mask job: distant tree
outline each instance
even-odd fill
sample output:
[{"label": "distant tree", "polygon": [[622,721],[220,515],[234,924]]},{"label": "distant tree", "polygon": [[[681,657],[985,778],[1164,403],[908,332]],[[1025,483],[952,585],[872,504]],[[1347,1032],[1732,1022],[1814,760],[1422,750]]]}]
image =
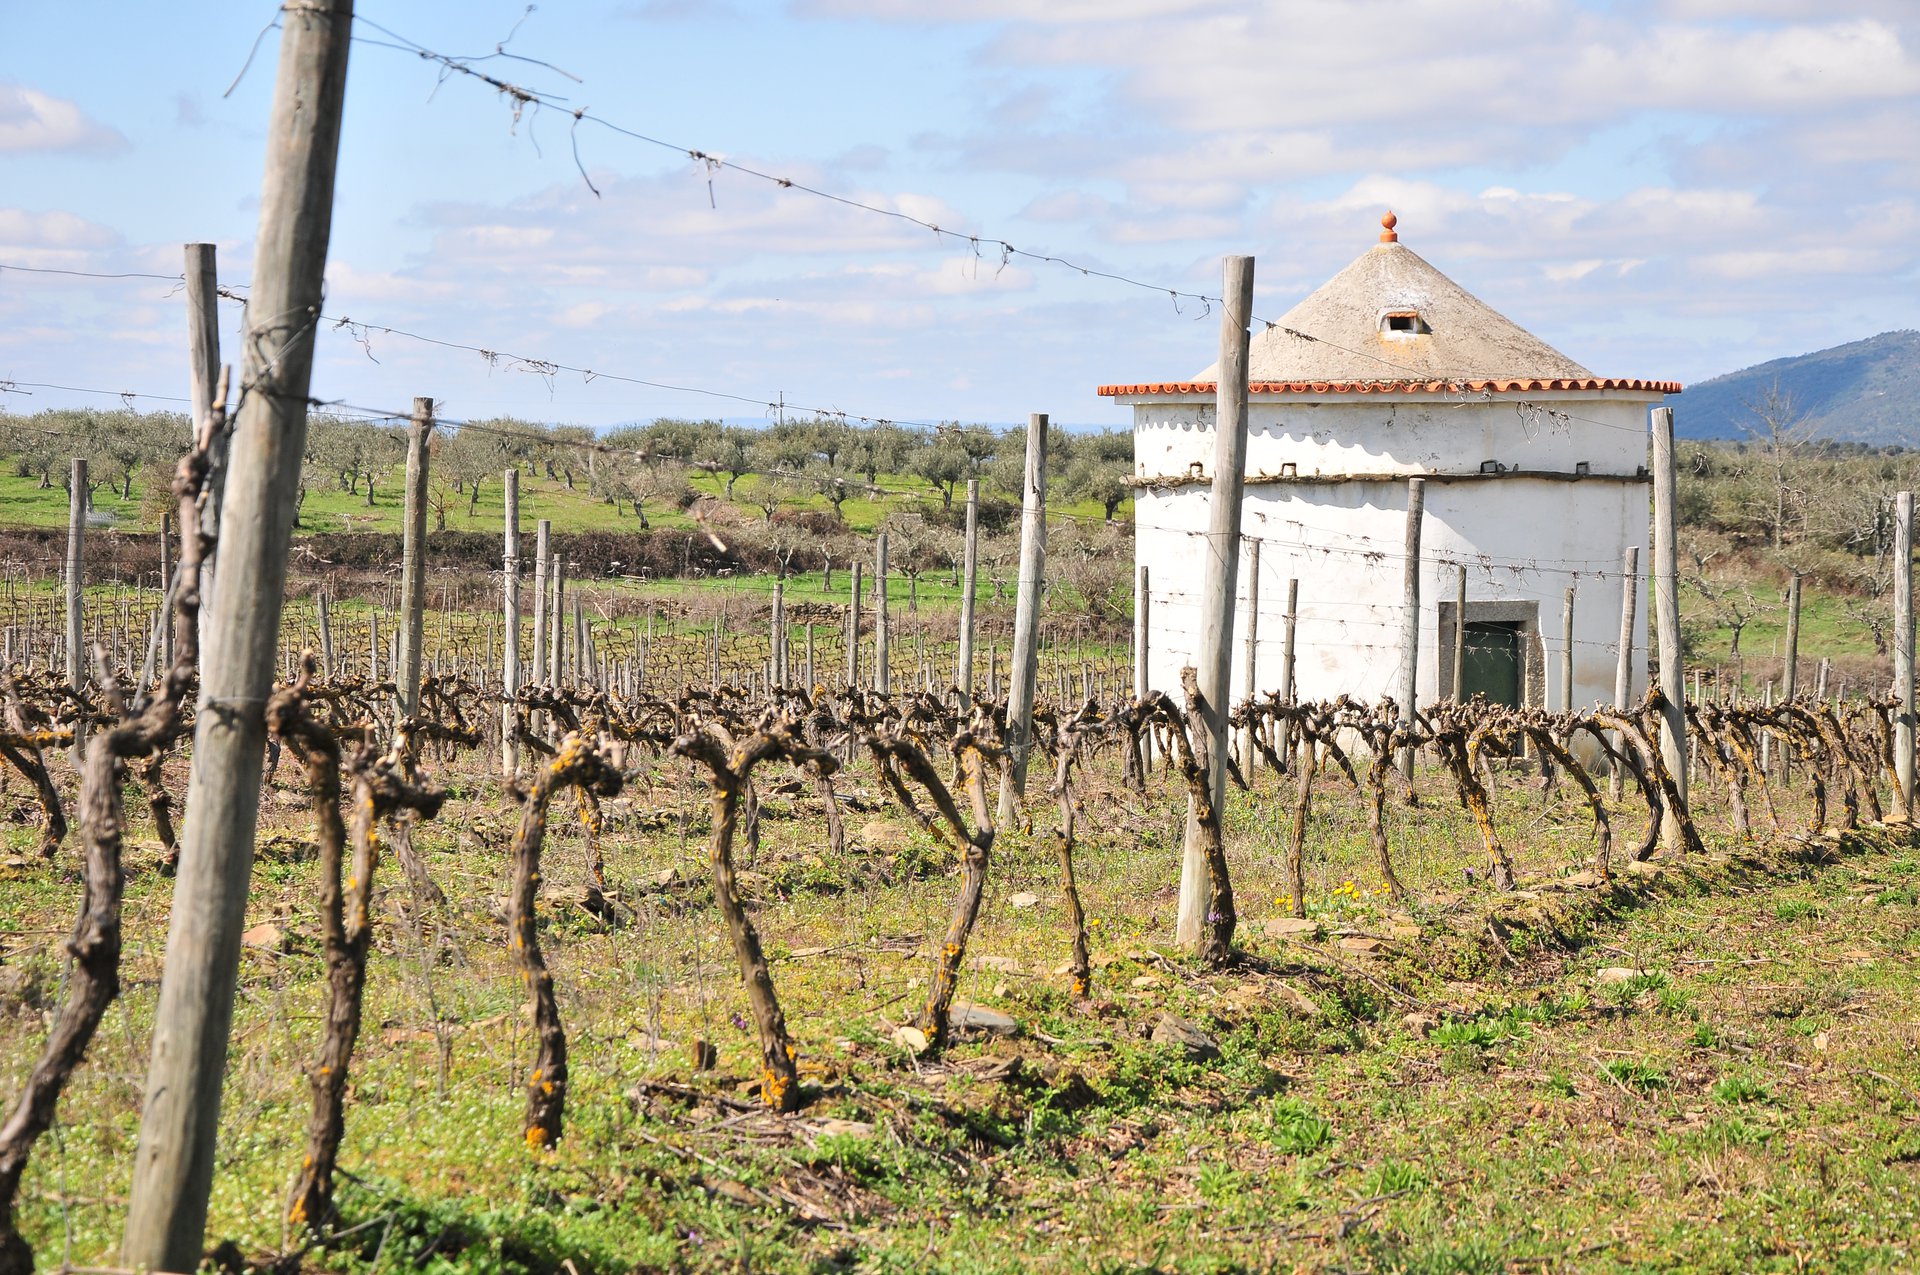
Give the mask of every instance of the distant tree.
[{"label": "distant tree", "polygon": [[694,458],[698,467],[710,473],[726,475],[725,494],[729,501],[733,500],[736,484],[740,478],[755,471],[754,432],[737,426],[725,426],[706,433],[697,441]]},{"label": "distant tree", "polygon": [[926,444],[915,449],[908,459],[907,468],[914,475],[927,481],[941,496],[943,508],[951,508],[956,487],[972,473],[969,457],[959,438],[947,432],[939,432]]},{"label": "distant tree", "polygon": [[1777,552],[1785,547],[1791,512],[1796,512],[1805,494],[1798,488],[1798,460],[1811,444],[1817,423],[1798,410],[1790,393],[1781,389],[1777,381],[1757,400],[1746,404],[1751,417],[1743,426],[1756,448],[1768,479],[1766,494],[1770,502],[1768,517],[1771,547]]},{"label": "distant tree", "polygon": [[864,476],[870,486],[877,484],[881,474],[899,472],[913,452],[926,441],[923,436],[892,423],[883,421],[853,435],[847,451],[847,467]]}]

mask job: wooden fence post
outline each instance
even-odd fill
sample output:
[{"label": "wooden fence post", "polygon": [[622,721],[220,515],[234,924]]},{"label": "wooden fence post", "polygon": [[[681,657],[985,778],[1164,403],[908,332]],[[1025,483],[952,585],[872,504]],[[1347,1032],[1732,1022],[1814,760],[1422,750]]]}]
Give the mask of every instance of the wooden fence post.
[{"label": "wooden fence post", "polygon": [[1893,594],[1894,616],[1894,692],[1897,703],[1895,755],[1896,773],[1908,811],[1913,809],[1915,786],[1915,633],[1913,594],[1914,498],[1911,490],[1896,493]]},{"label": "wooden fence post", "polygon": [[959,625],[956,684],[964,696],[971,697],[973,686],[973,654],[978,561],[979,480],[975,478],[967,482],[965,533],[963,559],[963,587]]},{"label": "wooden fence post", "polygon": [[[83,690],[89,681],[83,615],[84,551],[87,505],[88,461],[84,458],[76,457],[71,460],[69,514],[65,570],[66,620],[66,658],[65,669],[68,685],[77,690]],[[75,727],[75,756],[81,753],[81,727]]]},{"label": "wooden fence post", "polygon": [[1571,713],[1574,708],[1575,665],[1574,624],[1576,597],[1576,587],[1567,587],[1564,592],[1562,622],[1563,644],[1561,674],[1561,711]]},{"label": "wooden fence post", "polygon": [[[1285,613],[1283,619],[1282,665],[1279,692],[1282,702],[1292,702],[1296,695],[1295,684],[1296,634],[1298,607],[1299,583],[1298,578],[1289,578]],[[1291,757],[1292,725],[1291,718],[1281,722],[1280,747],[1275,751],[1282,759]]]},{"label": "wooden fence post", "polygon": [[160,555],[160,584],[161,598],[157,621],[161,634],[160,668],[170,668],[173,662],[176,638],[172,621],[175,609],[172,587],[173,566],[171,556],[171,544],[173,533],[172,514],[163,514],[159,541]]},{"label": "wooden fence post", "polygon": [[317,618],[321,648],[321,671],[323,676],[329,678],[334,677],[335,653],[330,594],[323,587],[316,596]]},{"label": "wooden fence post", "polygon": [[545,682],[548,676],[547,649],[548,637],[546,619],[548,600],[547,580],[551,555],[551,520],[541,519],[536,521],[536,536],[533,590],[533,650],[532,677],[535,682]]},{"label": "wooden fence post", "polygon": [[559,687],[566,677],[565,646],[566,627],[564,622],[565,580],[564,558],[556,541],[553,545],[548,581],[550,593],[548,601],[548,680],[553,686]]},{"label": "wooden fence post", "polygon": [[1030,413],[1025,456],[1021,553],[1007,713],[1008,765],[1003,773],[997,811],[999,827],[1012,826],[1026,780],[1038,669],[1041,595],[1045,570],[1048,414]]},{"label": "wooden fence post", "polygon": [[858,687],[860,680],[860,663],[859,659],[861,619],[862,581],[862,563],[856,558],[850,567],[850,598],[846,639],[847,681],[850,688]]},{"label": "wooden fence post", "polygon": [[503,693],[501,731],[503,776],[510,779],[518,773],[519,747],[516,729],[518,715],[515,703],[520,680],[520,611],[519,578],[520,546],[518,468],[510,465],[503,473]]},{"label": "wooden fence post", "polygon": [[776,578],[773,591],[770,640],[771,646],[772,677],[775,687],[785,687],[788,683],[786,629],[784,598],[784,582]]},{"label": "wooden fence post", "polygon": [[412,716],[418,711],[425,602],[425,542],[430,458],[428,450],[433,426],[433,399],[416,396],[408,437],[403,538],[401,619],[404,626],[401,642],[401,662],[396,674],[398,708],[402,717]]},{"label": "wooden fence post", "polygon": [[[1415,720],[1418,673],[1420,586],[1420,562],[1424,507],[1424,477],[1413,477],[1408,480],[1404,556],[1403,608],[1401,641],[1402,647],[1400,673],[1401,720],[1411,729]],[[1403,775],[1411,782],[1414,776],[1415,750],[1410,746],[1401,749],[1399,762]]]},{"label": "wooden fence post", "polygon": [[[1622,572],[1622,598],[1620,634],[1617,649],[1616,677],[1614,691],[1614,709],[1624,712],[1629,709],[1633,691],[1633,669],[1639,576],[1639,546],[1629,546],[1624,553]],[[1610,765],[1609,793],[1612,800],[1622,797],[1624,780],[1623,767],[1616,761]],[[1615,731],[1616,746],[1623,749],[1630,745]]]},{"label": "wooden fence post", "polygon": [[[1232,644],[1236,610],[1247,436],[1249,322],[1255,259],[1249,256],[1230,256],[1225,259],[1219,369],[1216,390],[1215,441],[1200,593],[1201,621],[1195,668],[1201,720],[1189,726],[1206,737],[1208,798],[1216,819],[1224,821]],[[1190,795],[1185,830],[1175,940],[1191,953],[1200,954],[1206,942],[1211,891],[1205,844],[1195,802]]]},{"label": "wooden fence post", "polygon": [[[1672,776],[1682,803],[1686,800],[1688,780],[1688,739],[1685,721],[1686,692],[1681,644],[1678,588],[1676,518],[1677,484],[1673,451],[1673,409],[1654,408],[1651,415],[1654,512],[1652,556],[1653,604],[1659,650],[1659,685],[1666,702],[1662,713],[1660,745],[1663,763]],[[1683,825],[1685,810],[1663,809],[1660,844],[1670,853],[1678,854],[1684,847]]]},{"label": "wooden fence post", "polygon": [[[211,409],[220,370],[216,245],[208,243],[184,244],[184,275],[187,306],[191,419],[196,422],[204,420]],[[207,650],[216,577],[221,512],[229,457],[230,436],[224,433],[214,439],[209,452],[201,530],[213,538],[215,546],[201,566],[200,651],[203,659]]]},{"label": "wooden fence post", "polygon": [[1454,622],[1452,631],[1453,643],[1451,666],[1451,686],[1447,697],[1458,703],[1463,701],[1466,630],[1467,586],[1467,569],[1463,563],[1455,566],[1456,576],[1456,596]]},{"label": "wooden fence post", "polygon": [[[1261,543],[1257,537],[1247,537],[1248,548],[1245,657],[1243,697],[1253,697],[1258,693],[1257,674],[1257,650],[1259,617],[1260,555]],[[1243,730],[1240,751],[1242,775],[1250,781],[1254,772],[1255,752],[1253,743],[1254,727],[1250,724]]]},{"label": "wooden fence post", "polygon": [[265,705],[273,680],[291,535],[305,441],[315,327],[320,312],[351,25],[352,0],[310,0],[281,14],[281,56],[270,123],[243,371],[221,530],[220,567],[195,730],[186,814],[122,1252],[127,1266],[160,1271],[191,1271],[200,1264],[260,796],[266,730]]},{"label": "wooden fence post", "polygon": [[888,577],[889,573],[887,532],[880,532],[876,539],[876,551],[874,589],[875,619],[875,690],[882,694],[890,693],[890,667]]}]

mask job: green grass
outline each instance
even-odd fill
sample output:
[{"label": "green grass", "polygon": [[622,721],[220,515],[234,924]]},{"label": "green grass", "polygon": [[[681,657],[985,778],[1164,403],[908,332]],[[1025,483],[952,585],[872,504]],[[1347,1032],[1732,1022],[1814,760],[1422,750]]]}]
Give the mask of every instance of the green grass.
[{"label": "green grass", "polygon": [[[1501,959],[1484,939],[1486,909],[1511,906],[1459,874],[1480,856],[1475,829],[1432,785],[1418,811],[1389,807],[1395,855],[1421,935],[1364,956],[1340,948],[1337,934],[1273,940],[1259,930],[1281,888],[1287,804],[1264,774],[1226,812],[1249,961],[1217,975],[1188,967],[1170,943],[1182,797],[1160,774],[1144,796],[1117,790],[1108,758],[1089,767],[1078,870],[1094,927],[1095,1002],[1076,1005],[1056,969],[1066,957],[1047,794],[996,844],[986,905],[969,954],[1004,962],[967,973],[960,993],[1014,1014],[1022,1037],[961,1043],[941,1060],[911,1060],[888,1041],[925,989],[927,947],[953,902],[949,858],[886,804],[863,766],[844,776],[852,851],[830,860],[809,797],[767,787],[749,889],[813,1103],[793,1122],[734,1108],[757,1065],[744,1000],[704,882],[706,795],[675,765],[655,765],[609,813],[606,848],[620,924],[549,902],[540,911],[574,1057],[566,1136],[554,1154],[528,1154],[519,1133],[529,1036],[497,914],[512,810],[477,758],[436,768],[458,792],[416,841],[450,900],[416,932],[397,909],[406,888],[384,863],[365,1028],[352,1075],[342,1199],[354,1236],[304,1259],[312,1271],[622,1271],[1423,1271],[1767,1272],[1910,1269],[1919,1064],[1910,1022],[1920,917],[1874,899],[1913,880],[1919,858],[1896,845],[1769,877],[1668,874],[1645,905],[1585,923],[1586,950]],[[210,1234],[257,1258],[284,1245],[278,1202],[299,1151],[322,978],[312,861],[287,848],[312,833],[293,774],[285,770],[263,806],[263,848],[247,919],[273,919],[291,936],[287,951],[243,955]],[[43,1264],[110,1265],[121,1222],[171,890],[138,823],[130,847],[125,989],[29,1171],[21,1206]],[[17,1092],[62,985],[59,949],[79,894],[64,860],[0,865],[0,1096]],[[1317,905],[1354,880],[1330,925],[1386,934],[1395,906],[1378,896],[1363,810],[1325,799],[1310,818],[1308,896]],[[1526,886],[1546,899],[1588,848],[1566,793],[1544,811],[1502,808]],[[1219,1042],[1219,1058],[1198,1062],[1145,1036],[1162,1011],[1193,1021]],[[564,891],[583,873],[575,821],[554,819],[544,871]],[[1614,963],[1657,972],[1621,1001],[1593,992],[1593,968]],[[720,1048],[715,1071],[693,1072],[687,1046],[701,1038]],[[32,829],[8,822],[0,859],[26,851]],[[1401,1025],[1416,1008],[1441,1020],[1425,1038]],[[1702,814],[1710,845],[1725,850],[1720,810]],[[1844,915],[1844,939],[1807,918]]]},{"label": "green grass", "polygon": [[[376,484],[372,506],[367,503],[364,484],[351,494],[334,483],[314,483],[307,488],[296,533],[370,531],[397,534],[403,528],[404,467],[397,466]],[[629,505],[613,506],[588,494],[585,471],[576,474],[576,487],[569,489],[563,480],[523,474],[520,483],[521,517],[527,529],[540,519],[550,519],[559,534],[639,531],[640,521]],[[58,482],[43,491],[37,478],[20,478],[9,465],[0,471],[0,528],[65,528],[68,517],[68,494]],[[848,499],[840,510],[846,526],[855,533],[872,534],[893,512],[938,509],[942,502],[936,489],[910,475],[882,474],[878,484],[887,494]],[[504,487],[497,474],[482,482],[477,502],[443,484],[433,487],[429,515],[429,530],[499,532],[504,514]],[[132,499],[122,498],[101,482],[94,491],[94,511],[124,530],[155,530],[165,503],[136,475]],[[748,474],[736,483],[733,515],[758,523],[764,512],[750,502],[766,480]],[[685,530],[699,524],[668,501],[646,507],[648,521],[655,528]],[[1049,501],[1052,516],[1099,520],[1106,511],[1097,501]],[[830,514],[833,506],[825,497],[785,490],[781,508]],[[725,476],[693,473],[687,485],[704,496],[725,499]],[[1123,520],[1133,516],[1131,499],[1117,511]]]}]

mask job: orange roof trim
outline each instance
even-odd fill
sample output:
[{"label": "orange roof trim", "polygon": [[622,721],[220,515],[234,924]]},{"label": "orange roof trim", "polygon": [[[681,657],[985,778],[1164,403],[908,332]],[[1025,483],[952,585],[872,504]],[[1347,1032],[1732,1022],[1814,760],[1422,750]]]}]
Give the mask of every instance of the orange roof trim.
[{"label": "orange roof trim", "polygon": [[[1249,384],[1250,395],[1303,394],[1384,394],[1572,391],[1581,392],[1614,390],[1666,394],[1682,393],[1683,387],[1680,382],[1588,377],[1584,378],[1507,378],[1464,380],[1380,381],[1256,381]],[[1141,395],[1210,394],[1218,392],[1216,381],[1191,381],[1101,385],[1096,394],[1105,397]]]}]

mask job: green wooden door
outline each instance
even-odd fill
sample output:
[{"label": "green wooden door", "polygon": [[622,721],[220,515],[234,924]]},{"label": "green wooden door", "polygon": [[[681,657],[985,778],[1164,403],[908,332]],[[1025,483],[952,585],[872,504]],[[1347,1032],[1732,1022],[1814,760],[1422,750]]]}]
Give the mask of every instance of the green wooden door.
[{"label": "green wooden door", "polygon": [[1523,689],[1520,626],[1517,622],[1468,622],[1465,626],[1465,637],[1461,692],[1458,698],[1464,701],[1476,694],[1484,694],[1489,702],[1516,708],[1521,706]]}]

